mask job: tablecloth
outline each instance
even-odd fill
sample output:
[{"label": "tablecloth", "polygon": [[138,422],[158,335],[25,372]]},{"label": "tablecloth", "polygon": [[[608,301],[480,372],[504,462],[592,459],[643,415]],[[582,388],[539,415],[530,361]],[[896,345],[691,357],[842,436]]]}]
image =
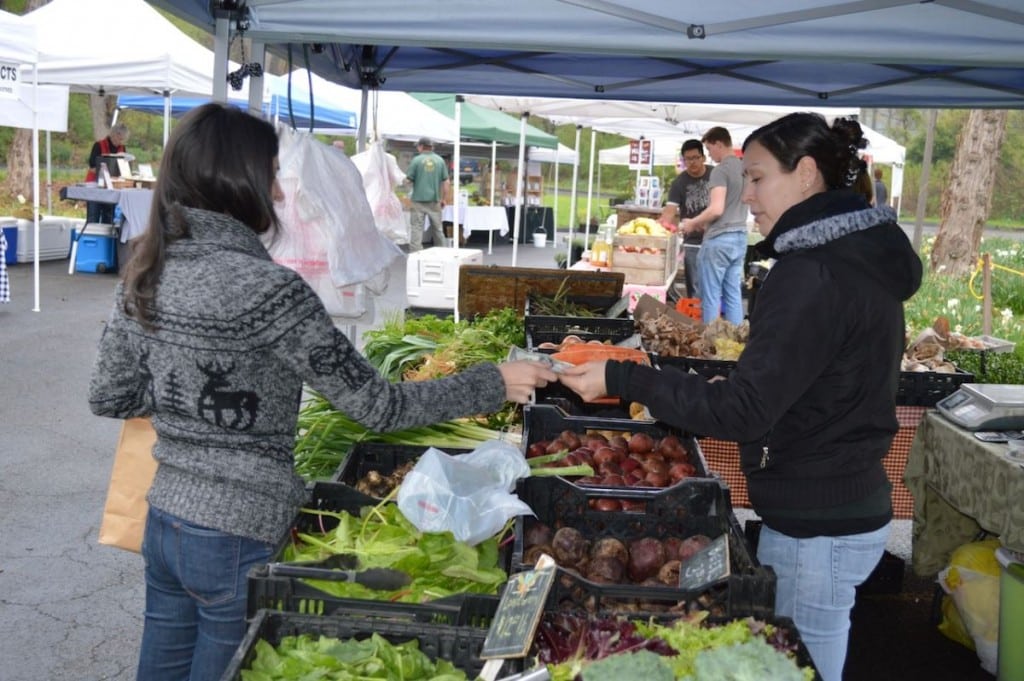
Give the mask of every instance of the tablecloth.
[{"label": "tablecloth", "polygon": [[151,189],[126,189],[120,191],[119,203],[124,217],[124,221],[121,228],[121,242],[126,243],[131,239],[135,238],[144,233],[148,225],[149,216],[153,193]]},{"label": "tablecloth", "polygon": [[970,541],[982,530],[998,535],[1003,545],[1015,551],[1024,551],[1024,468],[1004,457],[1007,445],[981,442],[970,432],[956,426],[934,410],[927,413],[920,424],[910,450],[904,480],[914,499],[914,520],[912,555],[914,572],[922,576],[934,576],[947,565],[953,549]]},{"label": "tablecloth", "polygon": [[[478,206],[471,206],[461,205],[460,210],[460,219],[464,237],[469,237],[472,231],[498,231],[501,236],[508,235],[509,227],[504,207]],[[452,206],[445,206],[442,212],[442,221],[453,222],[453,211]]]}]

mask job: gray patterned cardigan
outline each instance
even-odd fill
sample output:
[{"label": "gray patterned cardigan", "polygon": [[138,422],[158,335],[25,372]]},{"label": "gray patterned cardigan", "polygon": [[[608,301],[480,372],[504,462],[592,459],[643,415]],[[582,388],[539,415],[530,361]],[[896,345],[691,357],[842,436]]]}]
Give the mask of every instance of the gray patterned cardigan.
[{"label": "gray patterned cardigan", "polygon": [[391,384],[379,375],[334,325],[316,294],[296,273],[273,262],[255,233],[229,216],[196,209],[186,209],[193,237],[170,244],[156,299],[155,331],[149,332],[122,312],[122,288],[117,289],[114,307],[101,338],[89,388],[89,404],[94,414],[120,418],[151,416],[158,438],[153,454],[160,464],[148,497],[150,505],[195,524],[270,543],[281,539],[305,498],[303,481],[293,471],[293,450],[301,390],[304,382],[325,395],[334,406],[371,430],[386,432],[498,409],[506,396],[500,372],[491,364],[478,365],[453,377],[431,382]]}]

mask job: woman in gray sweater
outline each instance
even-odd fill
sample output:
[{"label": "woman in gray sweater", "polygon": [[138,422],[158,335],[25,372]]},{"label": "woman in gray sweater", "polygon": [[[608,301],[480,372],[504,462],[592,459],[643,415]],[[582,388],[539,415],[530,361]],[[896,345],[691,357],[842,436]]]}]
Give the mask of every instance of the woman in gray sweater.
[{"label": "woman in gray sweater", "polygon": [[211,103],[193,110],[177,125],[165,151],[147,230],[129,264],[100,343],[88,395],[93,413],[118,418],[150,416],[158,437],[153,453],[159,464],[148,498],[150,507],[142,550],[146,565],[146,616],[137,678],[147,681],[219,679],[245,632],[246,575],[250,567],[267,561],[304,501],[304,483],[293,471],[293,450],[302,384],[320,391],[334,406],[373,431],[393,431],[498,409],[507,400],[526,402],[533,389],[557,378],[550,370],[535,362],[481,364],[449,378],[427,382],[393,384],[383,378],[333,324],[318,297],[297,273],[273,262],[260,240],[278,227],[273,201],[282,197],[276,178],[278,140],[272,125],[233,108]]}]

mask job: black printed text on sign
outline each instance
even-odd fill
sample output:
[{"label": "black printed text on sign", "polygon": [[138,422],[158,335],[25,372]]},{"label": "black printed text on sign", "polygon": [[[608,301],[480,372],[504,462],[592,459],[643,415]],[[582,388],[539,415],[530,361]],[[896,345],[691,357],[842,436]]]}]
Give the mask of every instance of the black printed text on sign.
[{"label": "black printed text on sign", "polygon": [[516,574],[509,579],[486,638],[480,655],[481,659],[510,658],[524,658],[528,653],[556,573],[558,569],[553,565],[549,567]]}]

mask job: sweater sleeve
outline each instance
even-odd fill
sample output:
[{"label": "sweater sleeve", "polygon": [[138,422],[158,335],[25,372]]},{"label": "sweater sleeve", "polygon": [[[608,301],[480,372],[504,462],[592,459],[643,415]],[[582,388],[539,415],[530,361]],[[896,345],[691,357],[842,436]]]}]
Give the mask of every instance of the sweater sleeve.
[{"label": "sweater sleeve", "polygon": [[376,432],[387,432],[498,410],[505,401],[504,381],[496,365],[487,363],[472,367],[453,376],[430,381],[392,383],[384,378],[334,325],[315,293],[297,275],[291,285],[306,288],[302,299],[291,312],[293,324],[276,342],[279,356],[306,384],[320,392],[337,408],[364,426]]},{"label": "sweater sleeve", "polygon": [[89,385],[88,400],[93,414],[123,419],[151,414],[152,400],[148,399],[149,382],[145,369],[145,362],[140,360],[132,339],[131,327],[134,323],[127,319],[121,310],[120,292],[116,297],[112,311],[100,338]]}]

